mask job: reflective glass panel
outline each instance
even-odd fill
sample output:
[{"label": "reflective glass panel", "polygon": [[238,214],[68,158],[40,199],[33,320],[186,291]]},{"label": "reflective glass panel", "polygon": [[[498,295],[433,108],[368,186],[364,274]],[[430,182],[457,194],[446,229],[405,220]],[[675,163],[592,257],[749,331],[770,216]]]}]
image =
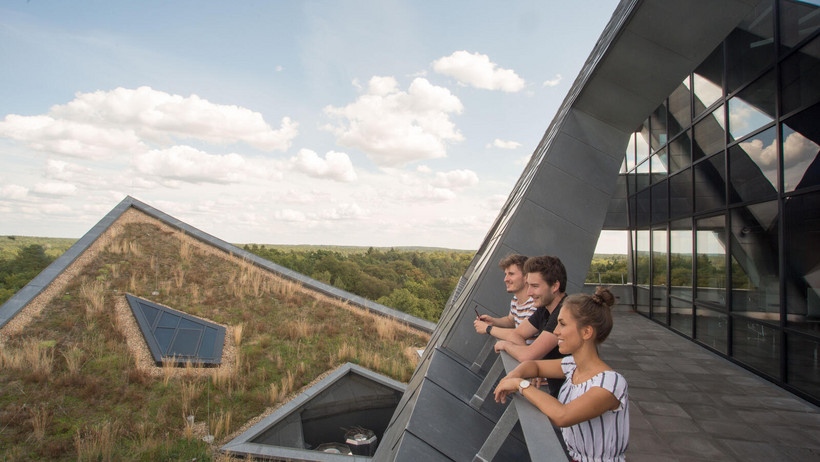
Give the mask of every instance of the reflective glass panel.
[{"label": "reflective glass panel", "polygon": [[693,129],[694,130],[693,157],[693,161],[696,161],[725,149],[725,124],[724,120],[723,107],[721,106],[696,124]]},{"label": "reflective glass panel", "polygon": [[650,219],[650,190],[647,189],[637,194],[637,225],[640,227],[645,227],[649,225]]},{"label": "reflective glass panel", "polygon": [[679,332],[691,338],[692,336],[692,315],[693,311],[692,302],[671,297],[670,300],[670,327]]},{"label": "reflective glass panel", "polygon": [[650,162],[651,178],[652,183],[656,183],[666,178],[668,174],[668,162],[667,149],[665,147],[651,156]]},{"label": "reflective glass panel", "polygon": [[171,350],[167,354],[171,356],[195,356],[199,342],[202,333],[201,329],[185,329],[179,328]]},{"label": "reflective glass panel", "polygon": [[787,377],[786,381],[792,386],[820,400],[820,340],[796,335],[791,335],[787,334],[786,340],[787,348]]},{"label": "reflective glass panel", "polygon": [[802,107],[810,106],[820,101],[820,37],[817,37],[780,63],[781,73],[780,77],[781,93],[781,106],[783,114],[788,114]]},{"label": "reflective glass panel", "polygon": [[154,330],[154,335],[155,339],[156,339],[162,353],[164,355],[168,354],[169,348],[173,339],[174,334],[177,330],[174,328],[161,327]]},{"label": "reflective glass panel", "polygon": [[668,129],[668,134],[670,138],[676,135],[691,125],[690,90],[689,75],[668,98],[668,117],[667,121]]},{"label": "reflective glass panel", "polygon": [[780,294],[778,229],[779,217],[777,200],[733,209],[731,216],[731,248],[732,310],[741,314],[761,320],[780,322]]},{"label": "reflective glass panel", "polygon": [[651,192],[651,196],[652,206],[651,211],[652,223],[656,223],[668,220],[668,213],[669,209],[668,200],[667,182],[663,182],[652,187]]},{"label": "reflective glass panel", "polygon": [[202,341],[200,347],[199,356],[205,358],[211,358],[215,357],[214,350],[217,337],[217,332],[215,329],[206,327],[204,331]]},{"label": "reflective glass panel", "polygon": [[691,150],[692,144],[690,134],[688,131],[683,133],[672,141],[669,146],[669,167],[670,173],[674,173],[690,166],[692,162],[692,157]]},{"label": "reflective glass panel", "polygon": [[646,121],[639,132],[636,133],[636,164],[641,162],[648,157],[650,153],[650,149],[648,121]]},{"label": "reflective glass panel", "polygon": [[727,351],[727,334],[728,318],[725,314],[698,306],[696,307],[696,315],[695,339],[712,348],[725,354]]},{"label": "reflective glass panel", "polygon": [[665,103],[659,106],[652,114],[650,118],[651,122],[651,137],[650,139],[651,143],[650,148],[653,153],[667,142],[667,108]]},{"label": "reflective glass panel", "polygon": [[649,317],[650,292],[648,286],[647,288],[641,287],[636,287],[636,310],[643,315]]},{"label": "reflective glass panel", "polygon": [[783,51],[789,50],[816,31],[820,26],[820,14],[818,14],[818,7],[816,1],[812,2],[785,0],[780,0],[780,40]]},{"label": "reflective glass panel", "polygon": [[650,237],[649,230],[638,230],[636,240],[637,247],[636,256],[636,266],[635,270],[636,274],[636,284],[644,286],[648,286],[650,282]]},{"label": "reflective glass panel", "polygon": [[693,233],[690,219],[671,221],[670,228],[670,294],[675,297],[679,297],[686,300],[692,300],[693,296],[693,275],[692,271],[693,263],[692,259],[693,251]]},{"label": "reflective glass panel", "polygon": [[630,135],[625,155],[627,169],[630,170],[634,168],[636,164],[635,159],[635,151],[636,147],[635,136],[637,136],[633,133],[634,134]]},{"label": "reflective glass panel", "polygon": [[650,160],[646,160],[637,166],[636,170],[637,190],[639,191],[649,186],[650,184]]},{"label": "reflective glass panel", "polygon": [[725,197],[726,173],[725,175],[724,153],[719,153],[699,163],[694,166],[695,196],[695,212],[702,212],[719,208],[724,207],[726,203]]},{"label": "reflective glass panel", "polygon": [[695,71],[692,77],[692,91],[694,95],[694,113],[696,117],[712,105],[723,97],[723,46],[721,43],[704,61]]},{"label": "reflective glass panel", "polygon": [[667,294],[666,290],[667,276],[667,233],[666,229],[657,229],[652,231],[652,318],[664,324],[668,324],[667,311]]},{"label": "reflective glass panel", "polygon": [[790,118],[782,125],[784,185],[784,190],[788,192],[814,186],[820,185],[820,163],[817,158],[820,153],[820,132],[817,128],[817,122],[820,118],[820,103]]},{"label": "reflective glass panel", "polygon": [[167,327],[176,328],[179,322],[180,318],[179,316],[176,316],[167,312],[162,312],[158,325],[158,327]]},{"label": "reflective glass panel", "polygon": [[765,125],[772,122],[776,114],[774,71],[768,73],[730,99],[728,103],[729,119],[730,141],[739,139]]},{"label": "reflective glass panel", "polygon": [[733,350],[732,354],[738,360],[765,374],[778,379],[780,375],[780,330],[742,317],[735,317],[733,321],[732,334]]},{"label": "reflective glass panel", "polygon": [[793,328],[820,333],[820,253],[817,248],[820,241],[820,193],[815,192],[810,194],[790,197],[785,200],[784,216],[786,273],[787,325]]},{"label": "reflective glass panel", "polygon": [[688,169],[670,177],[669,182],[670,206],[670,215],[673,219],[691,215],[693,210],[693,202],[692,169]]},{"label": "reflective glass panel", "polygon": [[145,305],[141,304],[140,307],[141,310],[147,320],[149,325],[152,326],[154,325],[159,311],[155,308]]},{"label": "reflective glass panel", "polygon": [[730,180],[729,197],[731,203],[750,202],[777,198],[777,152],[776,131],[773,127],[764,131],[733,146],[729,150],[729,162]]},{"label": "reflective glass panel", "polygon": [[726,239],[725,216],[717,216],[697,220],[696,243],[697,260],[696,265],[696,279],[697,283],[696,294],[697,300],[715,303],[725,306],[726,298]]},{"label": "reflective glass panel", "polygon": [[751,12],[735,29],[726,39],[727,67],[727,91],[732,92],[751,80],[774,62],[773,15],[772,2],[760,2]]}]

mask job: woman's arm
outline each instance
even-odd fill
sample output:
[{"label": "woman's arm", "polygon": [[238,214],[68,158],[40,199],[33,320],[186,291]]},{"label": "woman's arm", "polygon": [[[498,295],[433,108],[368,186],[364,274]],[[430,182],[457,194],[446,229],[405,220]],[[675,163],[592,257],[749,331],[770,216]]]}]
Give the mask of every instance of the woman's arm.
[{"label": "woman's arm", "polygon": [[[567,404],[563,404],[547,393],[531,386],[522,390],[522,395],[548,417],[553,424],[560,427],[568,427],[598,416],[609,410],[615,410],[619,405],[619,401],[612,393],[602,387],[593,387],[584,394]],[[495,389],[495,400],[502,403],[506,402],[506,396],[517,391],[520,384],[523,379],[518,377],[505,377]]]}]

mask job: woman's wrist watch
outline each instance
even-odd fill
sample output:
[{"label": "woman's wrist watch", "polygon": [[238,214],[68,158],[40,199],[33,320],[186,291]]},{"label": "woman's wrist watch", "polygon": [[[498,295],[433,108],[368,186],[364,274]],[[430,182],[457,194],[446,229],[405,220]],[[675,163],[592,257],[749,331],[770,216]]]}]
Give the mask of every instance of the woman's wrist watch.
[{"label": "woman's wrist watch", "polygon": [[529,380],[528,380],[525,379],[520,382],[519,381],[518,390],[519,394],[522,394],[524,389],[528,388],[531,384]]}]

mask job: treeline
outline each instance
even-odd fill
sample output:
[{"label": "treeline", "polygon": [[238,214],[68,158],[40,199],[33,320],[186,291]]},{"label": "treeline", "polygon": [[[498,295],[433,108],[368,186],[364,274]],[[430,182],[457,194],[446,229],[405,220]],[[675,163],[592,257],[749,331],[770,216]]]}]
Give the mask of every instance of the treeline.
[{"label": "treeline", "polygon": [[19,249],[15,257],[6,259],[0,258],[0,304],[4,303],[57,258],[47,255],[44,247],[36,244],[30,244]]},{"label": "treeline", "polygon": [[365,251],[344,253],[337,251],[320,249],[312,250],[283,250],[263,245],[245,245],[244,249],[273,262],[305,275],[376,302],[433,322],[438,320],[446,302],[473,257],[473,253],[443,250],[427,251],[403,251],[392,249],[385,250],[370,248]]}]

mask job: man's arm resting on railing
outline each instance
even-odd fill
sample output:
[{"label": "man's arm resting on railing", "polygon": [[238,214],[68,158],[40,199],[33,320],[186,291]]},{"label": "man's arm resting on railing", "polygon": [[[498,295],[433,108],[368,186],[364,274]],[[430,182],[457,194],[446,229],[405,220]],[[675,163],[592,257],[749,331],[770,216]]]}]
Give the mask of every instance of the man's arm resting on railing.
[{"label": "man's arm resting on railing", "polygon": [[516,328],[505,328],[493,326],[489,329],[486,328],[492,325],[479,319],[475,319],[474,324],[477,333],[488,333],[498,339],[522,345],[526,344],[525,339],[529,338],[538,333],[538,329],[533,326],[527,321],[521,322]]},{"label": "man's arm resting on railing", "polygon": [[[542,331],[540,335],[529,346],[524,342],[521,344],[515,342],[501,340],[495,344],[495,352],[505,351],[518,361],[536,360],[543,358],[546,354],[554,349],[558,342],[557,336],[550,332]],[[522,322],[521,326],[526,324],[532,327],[528,322]]]}]

